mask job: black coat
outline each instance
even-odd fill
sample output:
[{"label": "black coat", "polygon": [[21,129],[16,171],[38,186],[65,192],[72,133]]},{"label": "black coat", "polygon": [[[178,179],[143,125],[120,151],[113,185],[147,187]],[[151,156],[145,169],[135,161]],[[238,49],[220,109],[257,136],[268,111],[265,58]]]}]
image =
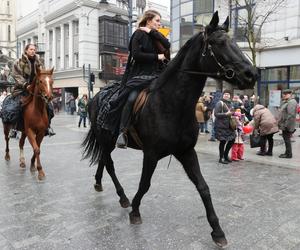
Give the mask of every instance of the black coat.
[{"label": "black coat", "polygon": [[155,44],[155,40],[159,41],[165,48],[169,49],[170,45],[169,41],[161,34],[155,30],[151,30],[148,34],[144,31],[137,29],[134,33],[131,38],[129,45],[129,50],[130,54],[129,58],[128,65],[126,72],[122,81],[124,83],[131,79],[132,77],[144,75],[158,75],[162,71],[163,67],[163,63],[158,60],[158,49]]},{"label": "black coat", "polygon": [[235,130],[231,129],[230,124],[230,116],[226,115],[226,114],[231,108],[231,102],[223,99],[217,103],[214,110],[215,120],[215,136],[218,140],[222,140],[229,141],[234,140],[236,136]]}]

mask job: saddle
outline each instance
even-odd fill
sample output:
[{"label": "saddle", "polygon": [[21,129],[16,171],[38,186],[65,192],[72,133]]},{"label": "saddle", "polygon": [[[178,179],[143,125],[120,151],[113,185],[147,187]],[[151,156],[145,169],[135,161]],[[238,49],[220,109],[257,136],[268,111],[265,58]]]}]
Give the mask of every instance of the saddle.
[{"label": "saddle", "polygon": [[[135,120],[137,119],[140,111],[142,110],[148,99],[149,91],[149,89],[143,89],[139,94],[134,104],[133,111],[133,113],[132,113]],[[130,126],[129,131],[130,134],[133,139],[138,146],[142,149],[143,147],[142,141],[140,139],[135,128],[134,129],[134,125],[132,126]]]}]

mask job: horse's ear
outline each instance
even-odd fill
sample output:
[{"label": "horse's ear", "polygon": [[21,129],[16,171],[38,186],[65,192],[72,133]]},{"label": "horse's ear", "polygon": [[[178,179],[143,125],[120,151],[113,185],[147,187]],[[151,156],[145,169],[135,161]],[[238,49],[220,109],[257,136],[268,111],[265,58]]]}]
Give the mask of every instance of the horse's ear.
[{"label": "horse's ear", "polygon": [[219,20],[218,11],[216,11],[213,16],[209,24],[212,28],[216,28],[218,26]]},{"label": "horse's ear", "polygon": [[52,67],[50,71],[51,76],[52,75],[54,70],[54,67]]},{"label": "horse's ear", "polygon": [[228,15],[225,21],[222,25],[222,27],[227,33],[229,30],[229,17]]}]

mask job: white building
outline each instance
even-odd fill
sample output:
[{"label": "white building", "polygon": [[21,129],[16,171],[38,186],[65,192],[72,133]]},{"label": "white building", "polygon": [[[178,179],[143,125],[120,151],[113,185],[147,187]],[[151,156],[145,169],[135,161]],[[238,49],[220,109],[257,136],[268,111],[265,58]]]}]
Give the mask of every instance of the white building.
[{"label": "white building", "polygon": [[[17,36],[19,52],[23,51],[25,45],[29,43],[34,43],[38,45],[38,51],[44,59],[46,68],[55,67],[55,76],[54,87],[59,89],[62,94],[62,98],[67,97],[68,93],[72,93],[75,96],[87,93],[87,78],[83,80],[83,64],[87,70],[89,64],[95,76],[95,91],[112,79],[120,79],[124,69],[124,59],[127,59],[128,35],[128,10],[122,1],[111,0],[106,2],[106,0],[99,1],[89,0],[41,0],[39,3],[39,8],[31,13],[17,20],[17,28],[16,32]],[[135,12],[140,7],[146,6],[143,2],[135,0],[133,8]]]},{"label": "white building", "polygon": [[8,57],[12,58],[16,58],[16,46],[15,27],[15,19],[16,21],[15,12],[15,0],[0,0],[0,53]]}]

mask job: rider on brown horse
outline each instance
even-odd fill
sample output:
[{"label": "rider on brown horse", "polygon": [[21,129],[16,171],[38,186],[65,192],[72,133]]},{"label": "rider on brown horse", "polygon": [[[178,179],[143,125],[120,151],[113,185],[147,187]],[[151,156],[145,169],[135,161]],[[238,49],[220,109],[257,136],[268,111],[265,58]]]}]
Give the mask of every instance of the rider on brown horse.
[{"label": "rider on brown horse", "polygon": [[[37,68],[44,67],[39,57],[36,53],[36,46],[33,44],[29,44],[25,46],[24,52],[21,57],[21,58],[16,60],[13,67],[12,74],[16,82],[14,88],[12,95],[16,97],[20,95],[27,95],[27,89],[33,81],[36,74]],[[52,107],[48,103],[48,107],[49,127],[45,134],[51,136],[56,134],[53,131],[50,127],[50,121],[54,115]]]}]

